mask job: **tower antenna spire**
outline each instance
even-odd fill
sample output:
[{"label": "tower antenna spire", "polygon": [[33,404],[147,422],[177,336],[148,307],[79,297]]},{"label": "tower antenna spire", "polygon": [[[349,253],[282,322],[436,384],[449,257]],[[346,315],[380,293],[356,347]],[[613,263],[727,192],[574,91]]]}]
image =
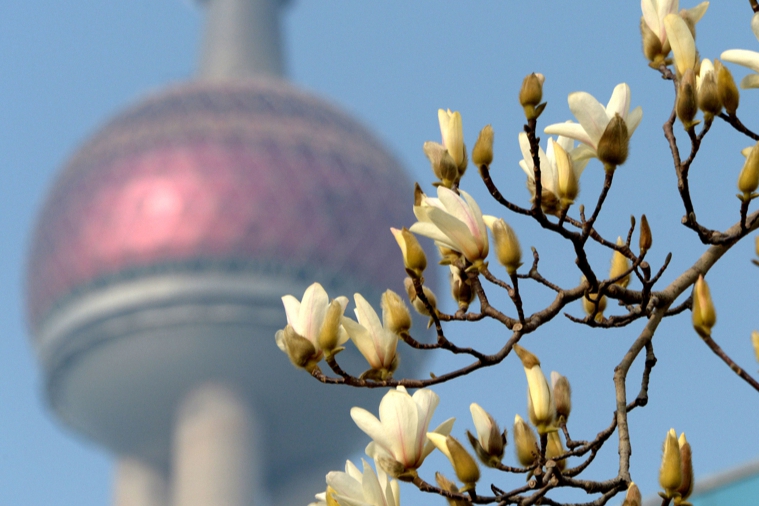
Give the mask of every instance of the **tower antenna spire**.
[{"label": "tower antenna spire", "polygon": [[280,19],[280,13],[287,0],[200,0],[208,8],[205,34],[201,54],[199,78],[205,80],[222,80],[246,78],[261,76],[284,77],[284,68]]}]

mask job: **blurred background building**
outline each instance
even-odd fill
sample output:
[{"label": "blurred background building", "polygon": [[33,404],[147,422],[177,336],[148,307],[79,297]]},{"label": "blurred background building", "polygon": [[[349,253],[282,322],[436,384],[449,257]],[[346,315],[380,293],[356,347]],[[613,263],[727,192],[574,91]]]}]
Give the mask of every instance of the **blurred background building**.
[{"label": "blurred background building", "polygon": [[[347,388],[328,388],[296,372],[274,343],[273,334],[286,323],[280,296],[293,293],[299,299],[308,285],[319,280],[332,296],[360,292],[376,303],[387,286],[401,287],[402,262],[389,228],[410,221],[410,185],[400,166],[367,129],[334,106],[289,84],[284,78],[279,17],[285,2],[278,0],[209,0],[205,38],[198,78],[152,94],[113,118],[79,149],[59,175],[39,215],[31,246],[27,283],[29,321],[49,403],[62,423],[112,452],[118,460],[114,502],[118,506],[225,506],[306,504],[324,485],[325,470],[338,467],[357,441],[345,435],[353,421],[344,414],[366,393]],[[342,356],[357,373],[366,368],[354,357]]]}]

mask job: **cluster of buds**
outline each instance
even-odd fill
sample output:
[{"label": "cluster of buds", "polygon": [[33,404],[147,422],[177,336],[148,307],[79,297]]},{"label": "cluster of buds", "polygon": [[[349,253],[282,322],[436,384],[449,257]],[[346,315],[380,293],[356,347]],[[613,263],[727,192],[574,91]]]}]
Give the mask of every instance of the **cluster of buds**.
[{"label": "cluster of buds", "polygon": [[708,7],[709,2],[703,2],[690,9],[683,9],[678,14],[679,0],[642,0],[641,5],[643,14],[640,25],[643,44],[643,54],[650,61],[650,66],[657,69],[669,63],[668,57],[671,50],[677,51],[679,41],[671,35],[667,25],[666,19],[670,17],[679,19],[682,27],[688,30],[692,38],[695,38],[696,28],[696,23],[702,18]]},{"label": "cluster of buds", "polygon": [[660,484],[663,490],[660,494],[665,499],[673,500],[675,505],[680,506],[690,505],[686,501],[692,492],[694,483],[691,447],[683,432],[678,439],[674,429],[670,429],[665,439],[661,466],[659,476]]},{"label": "cluster of buds", "polygon": [[[429,161],[433,172],[439,181],[435,184],[451,188],[456,187],[466,171],[468,160],[465,145],[463,139],[463,128],[461,114],[457,111],[439,109],[438,117],[442,140],[442,144],[430,141],[424,143],[423,150]],[[491,132],[491,160],[492,158],[492,130]]]}]

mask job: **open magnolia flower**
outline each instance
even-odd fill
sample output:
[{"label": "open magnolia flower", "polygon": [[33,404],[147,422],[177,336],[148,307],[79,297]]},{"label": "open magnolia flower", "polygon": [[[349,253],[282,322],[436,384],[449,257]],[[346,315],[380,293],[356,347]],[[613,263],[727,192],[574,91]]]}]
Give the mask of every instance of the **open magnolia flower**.
[{"label": "open magnolia flower", "polygon": [[[747,67],[755,72],[755,74],[750,74],[746,76],[741,80],[740,85],[744,89],[759,88],[759,52],[739,49],[732,49],[723,52],[721,55],[722,60],[741,65]],[[754,35],[759,41],[759,12],[753,15],[751,24]]]},{"label": "open magnolia flower", "polygon": [[[624,142],[624,146],[611,146],[612,152],[617,147],[624,150],[624,158],[626,158],[627,142],[632,135],[642,119],[642,109],[638,106],[630,112],[630,103],[631,95],[629,86],[625,82],[616,86],[608,103],[605,107],[591,95],[585,92],[573,92],[568,97],[568,102],[570,109],[580,123],[569,122],[553,124],[545,128],[545,133],[564,136],[578,141],[588,146],[581,151],[579,147],[573,159],[579,160],[590,157],[597,157],[603,162],[620,162],[614,159],[607,160],[605,151],[609,150],[609,143],[614,143],[618,138],[617,128],[621,120],[626,130],[626,139],[618,139]],[[614,152],[612,158],[619,158],[619,153]],[[599,146],[603,150],[599,156]]]},{"label": "open magnolia flower", "polygon": [[[355,293],[354,300],[356,305],[355,312],[358,322],[346,317],[342,317],[342,324],[351,339],[370,365],[371,369],[363,374],[361,378],[367,378],[383,380],[390,378],[398,365],[398,358],[396,351],[398,340],[398,335],[387,329],[380,320],[376,312],[360,293]],[[383,317],[387,322],[389,317],[387,313],[390,309],[386,307],[383,311]]]},{"label": "open magnolia flower", "polygon": [[385,472],[378,465],[376,473],[368,463],[362,459],[363,471],[358,469],[352,462],[346,461],[345,472],[335,471],[328,473],[326,479],[328,487],[325,497],[329,494],[339,506],[400,506],[400,492],[398,480],[389,480]]},{"label": "open magnolia flower", "polygon": [[[644,40],[644,51],[647,57],[656,67],[663,63],[671,48],[674,49],[677,43],[673,41],[665,26],[665,19],[669,14],[676,15],[679,11],[679,0],[641,0],[642,19],[641,24]],[[705,1],[692,8],[680,10],[679,17],[695,31],[695,24],[703,17],[710,3]]]},{"label": "open magnolia flower", "polygon": [[[419,389],[411,397],[404,387],[398,385],[397,389],[388,391],[380,402],[379,411],[379,419],[365,409],[357,407],[352,408],[350,414],[357,426],[372,438],[373,442],[366,448],[366,453],[374,458],[380,467],[393,477],[413,474],[435,447],[427,438],[428,426],[439,401],[438,395],[428,389]],[[451,431],[455,418],[450,418],[438,426],[433,432],[447,436]]]},{"label": "open magnolia flower", "polygon": [[463,190],[459,190],[460,194],[440,185],[437,189],[438,198],[432,198],[422,194],[420,204],[414,206],[414,213],[419,221],[413,224],[409,230],[414,233],[433,239],[438,246],[450,249],[459,252],[470,262],[475,265],[479,265],[487,257],[489,245],[486,227],[482,217],[482,212],[474,199]]},{"label": "open magnolia flower", "polygon": [[[292,294],[282,297],[288,323],[286,328],[277,332],[275,338],[278,347],[287,354],[295,365],[311,371],[321,359],[325,351],[329,351],[348,340],[348,334],[339,322],[349,300],[345,296],[338,297],[331,303],[326,291],[319,283],[314,283],[307,288],[300,302]],[[332,344],[326,346],[327,341]]]},{"label": "open magnolia flower", "polygon": [[[565,206],[571,203],[579,191],[579,179],[592,153],[584,148],[576,149],[573,138],[560,136],[555,140],[549,137],[546,152],[539,146],[539,155],[541,174],[541,206],[545,213],[556,214]],[[527,186],[531,193],[534,201],[536,187],[535,182],[534,165],[527,133],[521,132],[518,137],[523,160],[519,161],[520,166],[527,176]]]}]

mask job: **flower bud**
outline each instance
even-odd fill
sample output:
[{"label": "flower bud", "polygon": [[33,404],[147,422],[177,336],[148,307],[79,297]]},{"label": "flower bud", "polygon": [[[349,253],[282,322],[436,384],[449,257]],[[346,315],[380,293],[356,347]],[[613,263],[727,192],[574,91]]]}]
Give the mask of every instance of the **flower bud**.
[{"label": "flower bud", "polygon": [[716,314],[708,286],[703,277],[703,275],[699,275],[699,279],[695,282],[692,297],[692,319],[694,328],[701,337],[710,337],[712,328],[716,322]]},{"label": "flower bud", "polygon": [[432,170],[436,177],[441,181],[443,185],[449,188],[458,180],[458,169],[452,158],[445,147],[440,144],[435,142],[428,141],[423,144],[423,150],[431,165]]},{"label": "flower bud", "polygon": [[629,141],[629,136],[627,126],[623,118],[617,112],[608,124],[598,143],[597,150],[597,154],[599,159],[608,170],[623,164],[626,160],[628,155]]},{"label": "flower bud", "polygon": [[639,489],[637,485],[632,481],[628,487],[625,499],[622,506],[642,506],[642,497]]},{"label": "flower bud", "polygon": [[536,436],[533,431],[519,415],[516,415],[515,418],[513,431],[516,456],[520,464],[524,467],[530,466],[534,464],[539,454],[539,450]]},{"label": "flower bud", "polygon": [[[564,454],[565,452],[561,439],[558,432],[555,431],[548,433],[546,451],[546,459],[550,459],[552,460]],[[555,460],[558,470],[563,471],[566,467],[566,459],[559,460]]]},{"label": "flower bud", "polygon": [[652,234],[645,214],[641,215],[639,243],[640,254],[642,255],[650,249],[652,245]]},{"label": "flower bud", "polygon": [[669,430],[664,443],[662,461],[659,478],[660,484],[663,489],[666,496],[670,498],[674,497],[682,482],[681,460],[678,439],[673,428]]},{"label": "flower bud", "polygon": [[408,332],[412,325],[412,319],[408,308],[399,295],[393,291],[388,289],[381,297],[381,305],[383,317],[383,327],[393,333],[400,335]]},{"label": "flower bud", "polygon": [[743,199],[750,199],[751,195],[759,186],[759,142],[750,148],[745,148],[742,152],[746,158],[744,165],[740,173],[737,185],[739,190],[743,193]]},{"label": "flower bud", "polygon": [[[593,315],[595,312],[595,321],[603,321],[603,313],[607,305],[607,300],[605,295],[599,297],[597,292],[589,292],[582,297],[582,304],[584,312],[589,316]],[[584,283],[586,280],[584,276],[581,279]]]},{"label": "flower bud", "polygon": [[755,356],[758,363],[759,361],[759,331],[753,330],[751,336],[752,344],[755,352]]},{"label": "flower bud", "polygon": [[536,426],[539,434],[547,433],[553,429],[553,425],[556,415],[556,409],[549,385],[540,367],[540,362],[536,356],[516,343],[513,348],[520,359],[523,365],[528,384],[528,409],[532,423]]},{"label": "flower bud", "polygon": [[449,265],[450,271],[450,279],[451,293],[453,298],[457,303],[459,309],[466,311],[471,303],[475,299],[475,294],[465,273],[458,267],[453,264]]},{"label": "flower bud", "polygon": [[691,129],[698,123],[694,119],[698,110],[698,106],[696,92],[696,85],[695,74],[692,68],[688,68],[684,73],[679,83],[676,101],[676,112],[678,117],[687,131]]},{"label": "flower bud", "polygon": [[318,334],[318,344],[321,349],[329,355],[336,349],[339,343],[341,322],[344,312],[344,306],[340,304],[337,300],[332,300],[327,309],[326,315]]},{"label": "flower bud", "polygon": [[666,56],[662,49],[662,45],[658,35],[653,32],[645,21],[644,17],[641,17],[640,27],[643,47],[643,54],[652,64],[658,67],[659,64],[664,63],[664,59]]},{"label": "flower bud", "polygon": [[476,166],[488,166],[492,163],[493,157],[493,151],[494,133],[491,125],[486,125],[480,132],[477,140],[472,151],[472,160]]},{"label": "flower bud", "polygon": [[393,228],[390,229],[398,244],[401,250],[405,267],[408,274],[415,277],[421,277],[427,265],[427,261],[425,253],[423,249],[416,238],[408,229],[404,227],[400,230]]},{"label": "flower bud", "polygon": [[735,114],[739,105],[739,92],[731,73],[718,59],[714,59],[714,71],[716,75],[717,86],[719,99],[726,112],[731,115]]},{"label": "flower bud", "polygon": [[439,262],[440,265],[452,265],[462,257],[461,253],[446,247],[438,245],[436,245],[440,255],[441,259]]},{"label": "flower bud", "polygon": [[[454,483],[439,472],[435,472],[435,478],[437,483],[440,488],[446,491],[455,493],[459,493],[459,489]],[[470,503],[466,501],[455,499],[446,498],[447,502],[449,506],[468,506]]]},{"label": "flower bud", "polygon": [[542,89],[545,78],[542,74],[537,73],[533,73],[525,77],[522,84],[519,95],[519,101],[524,109],[525,115],[528,120],[536,119],[542,111],[544,106],[540,103],[542,99]]},{"label": "flower bud", "polygon": [[475,402],[470,405],[470,410],[477,435],[477,438],[467,431],[467,435],[470,442],[477,455],[484,464],[493,467],[499,463],[503,456],[506,443],[505,430],[502,434],[494,418]]},{"label": "flower bud", "polygon": [[490,230],[494,240],[496,253],[499,263],[505,267],[509,275],[514,275],[521,264],[521,249],[516,235],[511,227],[502,219],[497,219],[492,216],[484,215],[483,219]]},{"label": "flower bud", "polygon": [[679,443],[681,467],[681,476],[682,480],[680,486],[677,491],[680,495],[680,502],[688,498],[692,492],[694,484],[691,445],[686,441],[685,433],[681,433],[678,442]]},{"label": "flower bud", "polygon": [[717,115],[722,110],[722,105],[720,101],[714,69],[713,65],[709,59],[703,59],[701,64],[697,81],[697,100],[699,108],[704,112],[706,118]]},{"label": "flower bud", "polygon": [[[404,284],[410,301],[415,310],[420,314],[424,316],[430,316],[430,320],[428,324],[428,329],[433,322],[431,315],[424,303],[417,295],[414,284],[410,277],[404,278]],[[429,303],[433,309],[433,311],[436,311],[436,298],[433,292],[427,287],[423,285],[423,292]]]},{"label": "flower bud", "polygon": [[463,129],[461,116],[458,111],[454,112],[448,110],[438,109],[438,116],[443,145],[447,150],[457,167],[460,167],[465,157],[465,153],[463,141]]},{"label": "flower bud", "polygon": [[433,432],[428,432],[427,437],[450,461],[459,480],[465,484],[463,491],[471,490],[480,477],[480,471],[476,462],[473,458],[465,449],[458,440],[449,435],[447,436]]},{"label": "flower bud", "polygon": [[289,359],[297,367],[305,369],[310,373],[314,370],[321,356],[312,343],[308,339],[297,334],[291,325],[287,325],[284,329],[277,332],[276,340],[282,342]]},{"label": "flower bud", "polygon": [[559,143],[551,141],[553,144],[554,156],[557,168],[558,176],[558,181],[557,196],[559,197],[562,209],[566,209],[573,203],[579,192],[579,182],[573,166],[573,161],[569,154],[563,149]]},{"label": "flower bud", "polygon": [[[630,275],[629,271],[631,264],[628,258],[618,251],[616,250],[612,253],[612,258],[609,278],[614,279],[621,276],[627,272],[625,276],[614,283],[622,287],[627,287],[630,280]],[[616,243],[619,246],[623,246],[624,242],[619,236]]]},{"label": "flower bud", "polygon": [[556,408],[557,417],[562,418],[565,422],[567,421],[571,411],[571,387],[566,377],[563,376],[554,370],[551,374],[552,386],[552,392]]}]

